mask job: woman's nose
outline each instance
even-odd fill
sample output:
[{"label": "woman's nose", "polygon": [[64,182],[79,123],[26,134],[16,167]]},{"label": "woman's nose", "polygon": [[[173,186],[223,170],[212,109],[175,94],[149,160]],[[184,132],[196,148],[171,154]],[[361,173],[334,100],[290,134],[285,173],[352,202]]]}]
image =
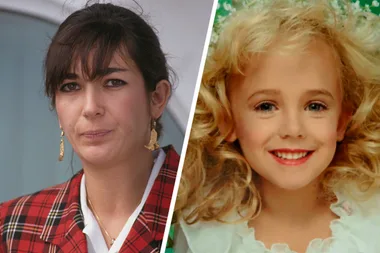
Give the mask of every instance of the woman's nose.
[{"label": "woman's nose", "polygon": [[86,89],[84,93],[83,94],[83,116],[87,118],[97,117],[103,115],[104,113],[104,109],[101,92],[92,87],[87,89]]}]

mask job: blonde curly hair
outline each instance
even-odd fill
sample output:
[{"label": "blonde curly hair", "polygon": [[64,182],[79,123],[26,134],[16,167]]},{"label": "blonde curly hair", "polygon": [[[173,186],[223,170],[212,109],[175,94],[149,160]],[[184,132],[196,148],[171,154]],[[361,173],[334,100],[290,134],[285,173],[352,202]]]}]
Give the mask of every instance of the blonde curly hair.
[{"label": "blonde curly hair", "polygon": [[229,17],[219,36],[217,43],[210,48],[204,71],[185,160],[175,211],[176,217],[182,217],[189,225],[196,222],[214,220],[224,222],[227,215],[232,211],[237,211],[242,215],[242,219],[250,219],[259,214],[261,205],[260,196],[254,184],[255,173],[244,158],[237,142],[231,144],[225,140],[232,131],[234,126],[228,97],[226,93],[229,77],[236,74],[243,74],[242,70],[255,56],[268,52],[276,40],[284,38],[290,43],[283,45],[284,49],[303,50],[316,38],[323,40],[332,48],[339,62],[340,81],[343,88],[343,106],[353,112],[342,143],[338,143],[336,153],[331,164],[322,175],[321,187],[329,201],[334,189],[350,181],[357,183],[364,192],[379,188],[380,160],[380,42],[379,30],[380,17],[368,13],[351,11],[348,1],[342,1],[347,15],[340,15],[327,1],[304,1],[299,5],[294,5],[292,1],[281,1],[266,1],[271,3],[258,8],[251,8],[239,10]]}]

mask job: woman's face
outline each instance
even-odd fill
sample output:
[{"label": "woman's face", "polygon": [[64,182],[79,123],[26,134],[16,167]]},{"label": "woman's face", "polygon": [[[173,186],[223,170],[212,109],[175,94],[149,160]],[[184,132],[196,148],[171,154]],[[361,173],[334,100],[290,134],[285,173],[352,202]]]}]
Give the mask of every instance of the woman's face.
[{"label": "woman's face", "polygon": [[313,182],[328,166],[332,160],[336,150],[336,142],[344,137],[345,121],[340,117],[341,111],[342,96],[335,61],[332,56],[331,50],[325,43],[319,42],[310,46],[309,51],[302,53],[296,52],[289,54],[269,53],[259,59],[258,66],[252,65],[248,67],[246,76],[233,78],[229,94],[235,126],[235,130],[229,141],[238,140],[249,164],[265,181],[277,187],[290,190],[299,189]]},{"label": "woman's face", "polygon": [[82,73],[82,66],[78,63],[70,76],[60,85],[56,94],[56,107],[58,118],[67,138],[82,161],[92,164],[106,164],[110,162],[118,162],[132,157],[138,152],[147,151],[144,147],[150,140],[150,122],[152,118],[157,118],[162,114],[168,97],[164,92],[170,92],[165,89],[168,83],[158,85],[157,91],[148,96],[144,83],[143,76],[135,66],[128,65],[119,54],[115,54],[108,67],[104,72],[101,78],[97,80],[88,80]]}]

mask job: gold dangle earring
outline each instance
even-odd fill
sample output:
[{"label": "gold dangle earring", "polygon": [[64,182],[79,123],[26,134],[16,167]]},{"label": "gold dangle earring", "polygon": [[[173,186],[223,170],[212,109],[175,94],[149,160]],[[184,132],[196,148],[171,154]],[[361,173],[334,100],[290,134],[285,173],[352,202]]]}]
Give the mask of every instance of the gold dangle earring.
[{"label": "gold dangle earring", "polygon": [[157,139],[158,135],[156,129],[156,121],[153,120],[152,128],[151,131],[150,140],[148,145],[145,145],[145,149],[146,148],[149,150],[153,151],[159,148],[159,143],[158,145]]},{"label": "gold dangle earring", "polygon": [[59,156],[58,160],[61,161],[63,160],[64,156],[64,132],[61,126],[60,130],[61,128],[61,133],[60,138],[61,136],[60,143],[60,147],[59,145],[60,149]]}]

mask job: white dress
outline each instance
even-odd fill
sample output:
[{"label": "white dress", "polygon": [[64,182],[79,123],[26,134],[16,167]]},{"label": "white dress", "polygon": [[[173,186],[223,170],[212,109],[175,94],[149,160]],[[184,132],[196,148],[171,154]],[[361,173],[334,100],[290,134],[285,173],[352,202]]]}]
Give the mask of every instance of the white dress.
[{"label": "white dress", "polygon": [[[309,244],[306,253],[380,253],[380,194],[376,194],[365,201],[355,201],[353,198],[346,195],[336,193],[338,201],[330,206],[331,210],[340,217],[331,222],[330,227],[332,234],[331,238],[321,239],[313,239]],[[291,250],[287,244],[273,244],[269,250],[263,243],[255,239],[255,232],[254,228],[248,228],[247,222],[236,224],[227,224],[216,222],[199,222],[193,225],[188,225],[182,220],[180,220],[174,246],[175,253],[297,253]]]}]

